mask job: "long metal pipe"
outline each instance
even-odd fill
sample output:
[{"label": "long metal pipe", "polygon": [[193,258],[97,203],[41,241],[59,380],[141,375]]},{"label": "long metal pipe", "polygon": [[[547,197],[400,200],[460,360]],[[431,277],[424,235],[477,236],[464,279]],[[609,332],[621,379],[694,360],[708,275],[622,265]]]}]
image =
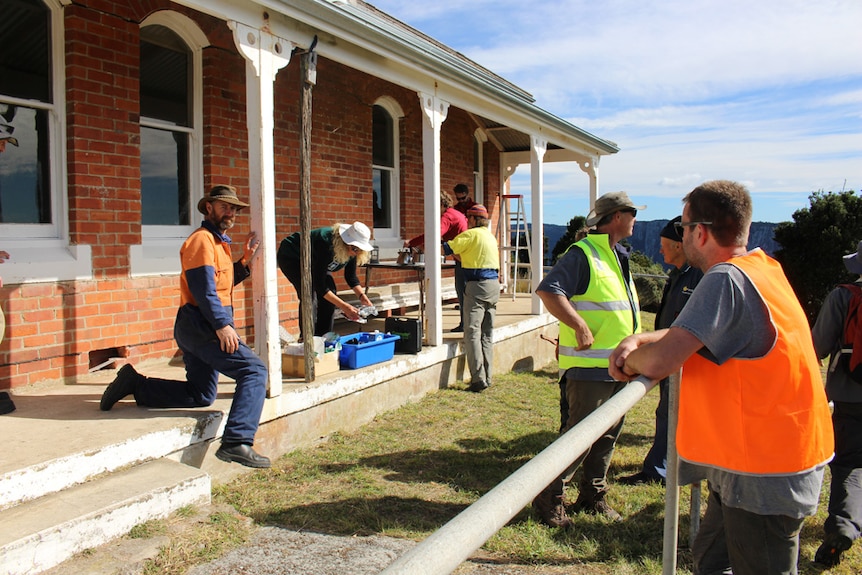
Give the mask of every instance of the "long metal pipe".
[{"label": "long metal pipe", "polygon": [[579,455],[583,453],[651,389],[656,385],[655,381],[639,378],[630,383],[578,424],[556,440],[548,447],[426,539],[390,564],[380,575],[450,574],[527,505],[551,480],[564,472]]}]

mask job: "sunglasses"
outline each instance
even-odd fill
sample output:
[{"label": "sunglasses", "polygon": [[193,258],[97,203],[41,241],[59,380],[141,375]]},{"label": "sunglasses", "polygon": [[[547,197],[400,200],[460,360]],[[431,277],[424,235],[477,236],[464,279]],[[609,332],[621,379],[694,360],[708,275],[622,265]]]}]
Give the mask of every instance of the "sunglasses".
[{"label": "sunglasses", "polygon": [[693,221],[689,222],[675,222],[674,227],[678,235],[682,237],[684,233],[685,227],[692,227],[698,225],[712,225],[713,222],[709,221]]},{"label": "sunglasses", "polygon": [[638,212],[636,208],[625,208],[627,209],[618,210],[623,213],[628,213],[632,215],[634,217],[636,217]]}]

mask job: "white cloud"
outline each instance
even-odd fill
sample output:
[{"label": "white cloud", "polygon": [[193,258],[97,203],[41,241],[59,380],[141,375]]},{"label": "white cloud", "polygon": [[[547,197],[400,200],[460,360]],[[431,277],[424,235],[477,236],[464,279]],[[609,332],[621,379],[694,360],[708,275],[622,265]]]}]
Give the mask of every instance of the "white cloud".
[{"label": "white cloud", "polygon": [[[858,30],[862,17],[860,0],[723,0],[665,0],[656,3],[637,0],[531,0],[457,0],[420,3],[404,0],[380,0],[374,5],[452,47],[533,94],[539,106],[600,137],[619,144],[620,153],[601,159],[600,192],[624,189],[634,197],[651,197],[649,219],[674,217],[679,209],[678,200],[701,180],[724,178],[745,181],[755,196],[755,220],[786,221],[794,210],[808,205],[807,194],[819,190],[862,189],[862,38]],[[545,167],[546,219],[558,224],[587,211],[588,179],[577,167],[549,164]],[[517,171],[512,185],[529,194],[529,166]]]}]

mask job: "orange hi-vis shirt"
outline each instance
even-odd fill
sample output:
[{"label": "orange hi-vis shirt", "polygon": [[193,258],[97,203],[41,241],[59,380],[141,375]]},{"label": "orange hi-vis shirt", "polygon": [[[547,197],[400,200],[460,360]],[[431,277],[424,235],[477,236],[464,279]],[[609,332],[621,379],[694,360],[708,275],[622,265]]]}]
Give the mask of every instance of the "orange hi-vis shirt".
[{"label": "orange hi-vis shirt", "polygon": [[213,324],[214,330],[232,324],[232,294],[234,283],[234,266],[229,243],[220,239],[207,227],[203,226],[192,233],[186,240],[180,250],[182,270],[180,282],[181,306],[189,304],[199,307],[204,314]]},{"label": "orange hi-vis shirt", "polygon": [[727,261],[738,268],[751,280],[765,302],[777,333],[775,345],[764,357],[753,359],[730,359],[720,366],[696,353],[683,366],[680,390],[677,448],[680,457],[689,462],[750,475],[790,475],[810,470],[827,462],[834,452],[834,441],[830,414],[807,319],[779,264],[760,250]]}]

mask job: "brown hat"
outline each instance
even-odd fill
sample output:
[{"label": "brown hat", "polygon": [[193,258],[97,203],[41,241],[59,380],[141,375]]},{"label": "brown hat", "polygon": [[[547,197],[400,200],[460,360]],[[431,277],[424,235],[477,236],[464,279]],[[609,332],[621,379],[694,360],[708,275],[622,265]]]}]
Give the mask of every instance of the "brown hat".
[{"label": "brown hat", "polygon": [[607,193],[596,200],[594,209],[590,211],[586,220],[586,225],[591,227],[597,224],[606,215],[625,209],[632,209],[641,210],[646,209],[646,205],[640,206],[635,206],[624,191]]},{"label": "brown hat", "polygon": [[216,185],[210,190],[209,194],[201,199],[197,205],[199,212],[205,215],[207,214],[205,204],[214,201],[219,200],[229,204],[234,205],[240,208],[248,207],[248,204],[239,200],[237,196],[236,188],[229,185]]}]

